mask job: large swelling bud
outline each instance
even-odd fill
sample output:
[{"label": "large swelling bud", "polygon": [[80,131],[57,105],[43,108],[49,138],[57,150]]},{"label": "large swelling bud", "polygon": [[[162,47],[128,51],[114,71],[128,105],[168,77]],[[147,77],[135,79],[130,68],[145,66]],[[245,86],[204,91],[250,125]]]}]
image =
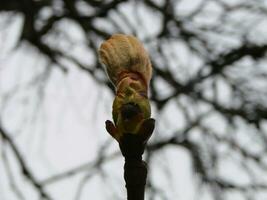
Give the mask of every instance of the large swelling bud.
[{"label": "large swelling bud", "polygon": [[114,124],[110,121],[105,122],[107,130],[113,137],[119,141],[123,133],[142,134],[153,126],[154,129],[154,120],[149,118],[151,114],[150,105],[147,96],[149,83],[151,78],[152,70],[151,63],[148,54],[141,43],[135,37],[121,34],[115,34],[101,45],[99,52],[100,61],[106,66],[107,73],[111,81],[116,86],[116,96],[113,103],[113,112],[112,110]]},{"label": "large swelling bud", "polygon": [[103,43],[102,44],[99,51],[100,55],[100,59],[103,64],[105,64],[108,75],[113,84],[117,86],[121,80],[124,73],[131,72],[138,73],[144,80],[147,87],[151,79],[152,69],[150,61],[148,54],[141,43],[134,36],[130,36],[121,34],[115,34],[108,40]]}]

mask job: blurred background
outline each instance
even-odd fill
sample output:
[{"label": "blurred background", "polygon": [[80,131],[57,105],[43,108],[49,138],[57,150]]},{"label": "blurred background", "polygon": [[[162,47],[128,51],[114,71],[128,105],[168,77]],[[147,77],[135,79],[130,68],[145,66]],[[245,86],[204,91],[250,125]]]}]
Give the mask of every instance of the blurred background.
[{"label": "blurred background", "polygon": [[150,55],[153,66],[153,77],[150,88],[150,96],[152,104],[152,117],[156,119],[156,128],[145,153],[144,158],[149,166],[146,194],[146,200],[267,200],[267,20],[267,0],[120,0],[116,1],[102,0],[1,0],[0,5],[0,200],[89,200],[122,200],[126,199],[123,176],[123,160],[117,144],[105,131],[104,125],[105,119],[111,119],[111,112],[114,90],[98,60],[97,51],[101,43],[115,33],[133,34],[142,41]]}]

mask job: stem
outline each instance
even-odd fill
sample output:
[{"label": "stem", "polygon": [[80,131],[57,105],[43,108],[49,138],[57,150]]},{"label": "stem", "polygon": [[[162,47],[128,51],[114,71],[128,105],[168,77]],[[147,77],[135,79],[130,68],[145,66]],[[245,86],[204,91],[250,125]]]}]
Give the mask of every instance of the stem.
[{"label": "stem", "polygon": [[126,157],[125,161],[124,170],[124,178],[126,183],[127,193],[127,199],[130,200],[144,200],[144,197],[147,174],[147,170],[146,163],[140,159],[127,159]]},{"label": "stem", "polygon": [[124,178],[126,183],[127,195],[127,200],[144,200],[145,189],[147,174],[147,168],[146,164],[142,159],[142,155],[144,151],[145,145],[146,144],[143,140],[143,138],[139,136],[141,135],[131,134],[124,134],[120,141],[120,148],[122,153],[125,158],[124,173]]}]

